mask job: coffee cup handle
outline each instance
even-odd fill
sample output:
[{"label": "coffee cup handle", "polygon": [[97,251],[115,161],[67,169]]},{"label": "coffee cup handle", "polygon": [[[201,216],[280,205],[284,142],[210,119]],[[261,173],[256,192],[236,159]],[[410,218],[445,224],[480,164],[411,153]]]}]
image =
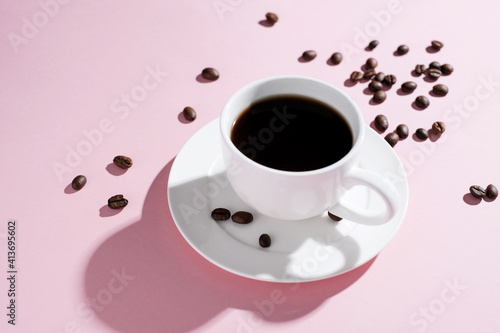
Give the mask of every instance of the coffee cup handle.
[{"label": "coffee cup handle", "polygon": [[344,202],[342,196],[337,204],[328,209],[332,214],[357,223],[369,225],[380,225],[387,222],[398,212],[400,199],[398,191],[392,182],[387,178],[372,171],[366,170],[359,167],[354,167],[344,178],[342,184],[344,189],[348,189],[356,185],[366,186],[378,193],[382,197],[385,202],[385,210],[377,213],[358,207],[354,207],[354,205]]}]

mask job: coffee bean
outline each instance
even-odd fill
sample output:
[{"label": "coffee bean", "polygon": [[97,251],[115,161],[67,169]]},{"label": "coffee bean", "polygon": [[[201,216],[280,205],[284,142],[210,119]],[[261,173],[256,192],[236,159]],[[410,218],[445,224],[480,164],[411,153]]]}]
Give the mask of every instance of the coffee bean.
[{"label": "coffee bean", "polygon": [[434,39],[431,43],[432,48],[438,51],[444,46],[442,42],[435,40]]},{"label": "coffee bean", "polygon": [[443,122],[439,121],[435,122],[434,122],[432,126],[432,130],[437,134],[441,134],[445,132],[446,128],[445,124]]},{"label": "coffee bean", "polygon": [[436,69],[440,70],[441,68],[441,64],[439,63],[440,62],[434,61],[429,64],[429,68],[434,69]]},{"label": "coffee bean", "polygon": [[216,69],[209,67],[202,70],[202,77],[208,80],[213,81],[219,79],[219,73]]},{"label": "coffee bean", "polygon": [[259,245],[264,248],[266,248],[270,246],[271,244],[271,237],[267,234],[262,234],[259,238]]},{"label": "coffee bean", "polygon": [[373,58],[370,58],[366,61],[365,65],[367,69],[373,69],[377,67],[378,66],[378,62],[377,60]]},{"label": "coffee bean", "polygon": [[396,76],[391,74],[392,75],[386,75],[384,79],[384,83],[390,86],[394,85],[397,81],[397,80]]},{"label": "coffee bean", "polygon": [[428,131],[426,129],[422,128],[418,128],[415,133],[416,137],[424,141],[428,139]]},{"label": "coffee bean", "polygon": [[113,162],[115,165],[122,169],[126,169],[130,168],[133,164],[133,163],[132,159],[126,156],[119,155],[114,157]]},{"label": "coffee bean", "polygon": [[330,59],[332,63],[336,65],[340,64],[343,58],[342,54],[338,52],[334,52],[336,53],[333,53]]},{"label": "coffee bean", "polygon": [[430,103],[427,97],[420,95],[415,100],[416,106],[422,109],[424,109],[428,107]]},{"label": "coffee bean", "polygon": [[404,55],[408,53],[409,49],[410,48],[406,45],[400,45],[397,49],[397,53],[400,55]]},{"label": "coffee bean", "polygon": [[498,190],[493,184],[489,184],[486,189],[485,194],[487,198],[495,200],[498,196]]},{"label": "coffee bean", "polygon": [[373,99],[373,101],[376,103],[381,103],[385,101],[387,96],[385,92],[383,90],[379,90],[374,94]]},{"label": "coffee bean", "polygon": [[417,88],[417,84],[415,82],[411,81],[406,81],[408,82],[403,83],[401,87],[401,89],[405,92],[410,93],[414,91]]},{"label": "coffee bean", "polygon": [[380,132],[384,132],[388,127],[389,125],[386,116],[380,114],[376,116],[374,122],[375,126]]},{"label": "coffee bean", "polygon": [[196,111],[191,107],[188,106],[183,109],[183,115],[187,121],[192,121],[196,119]]},{"label": "coffee bean", "polygon": [[273,25],[274,24],[278,21],[278,17],[275,13],[269,12],[266,14],[266,18],[267,22]]},{"label": "coffee bean", "polygon": [[437,95],[438,96],[445,96],[448,92],[448,88],[446,85],[442,84],[438,84],[433,86],[433,93]]},{"label": "coffee bean", "polygon": [[435,80],[436,79],[437,79],[441,76],[442,72],[438,69],[430,68],[427,72],[428,77]]},{"label": "coffee bean", "polygon": [[124,207],[127,206],[128,202],[129,201],[122,196],[124,195],[119,194],[118,195],[112,196],[112,197],[108,199],[108,207],[112,209],[119,209]]},{"label": "coffee bean", "polygon": [[382,83],[378,81],[374,80],[369,83],[368,88],[373,92],[375,92],[381,90],[383,87]]},{"label": "coffee bean", "polygon": [[231,216],[230,212],[228,209],[222,208],[217,208],[212,211],[211,216],[214,220],[219,221],[224,221],[228,220]]},{"label": "coffee bean", "polygon": [[328,213],[329,218],[336,222],[338,222],[342,220],[343,218],[340,217],[333,214],[329,212]]},{"label": "coffee bean", "polygon": [[370,42],[368,46],[369,49],[372,50],[378,46],[379,45],[379,41],[378,40],[374,40]]},{"label": "coffee bean", "polygon": [[87,179],[86,177],[82,175],[77,175],[73,180],[71,184],[73,189],[78,191],[82,189],[86,184],[87,183]]},{"label": "coffee bean", "polygon": [[393,147],[397,144],[399,140],[399,136],[395,133],[390,133],[386,135],[384,139],[389,143],[391,147]]},{"label": "coffee bean", "polygon": [[358,71],[353,71],[350,76],[350,80],[354,82],[358,82],[363,79],[364,75],[364,74]]},{"label": "coffee bean", "polygon": [[402,140],[406,139],[409,135],[409,131],[408,126],[404,124],[401,124],[397,126],[396,131],[395,131],[398,136],[400,140]]},{"label": "coffee bean", "polygon": [[239,224],[247,224],[253,221],[253,216],[251,213],[244,211],[238,211],[232,215],[232,221]]},{"label": "coffee bean", "polygon": [[420,75],[424,73],[426,69],[425,65],[421,64],[417,65],[416,64],[415,70],[416,74],[420,76]]},{"label": "coffee bean", "polygon": [[443,64],[445,65],[442,65],[440,69],[441,69],[442,74],[446,75],[450,75],[453,71],[454,69],[452,65],[448,64]]},{"label": "coffee bean", "polygon": [[363,73],[363,78],[368,79],[370,79],[374,77],[376,73],[374,69],[368,69],[367,71]]},{"label": "coffee bean", "polygon": [[309,61],[310,61],[316,58],[317,54],[316,52],[312,50],[308,50],[308,51],[303,52],[302,57],[304,60]]},{"label": "coffee bean", "polygon": [[380,72],[375,75],[374,80],[381,82],[383,82],[384,78],[385,78],[385,74],[382,72]]},{"label": "coffee bean", "polygon": [[470,194],[476,198],[480,199],[484,197],[486,193],[486,192],[482,187],[477,185],[474,185],[469,188]]}]

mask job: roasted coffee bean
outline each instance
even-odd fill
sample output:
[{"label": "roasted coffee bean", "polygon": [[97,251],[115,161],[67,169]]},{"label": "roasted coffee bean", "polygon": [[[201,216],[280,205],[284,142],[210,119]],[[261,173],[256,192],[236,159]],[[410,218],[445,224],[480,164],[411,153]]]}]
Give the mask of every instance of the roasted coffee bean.
[{"label": "roasted coffee bean", "polygon": [[367,69],[373,69],[377,67],[378,66],[378,62],[377,60],[373,58],[370,58],[366,61],[365,65]]},{"label": "roasted coffee bean", "polygon": [[133,164],[133,163],[132,159],[126,156],[119,155],[114,157],[113,162],[115,165],[122,169],[126,169],[130,168]]},{"label": "roasted coffee bean", "polygon": [[271,244],[271,237],[267,234],[262,234],[259,238],[259,245],[264,248],[266,248],[270,246]]},{"label": "roasted coffee bean", "polygon": [[328,211],[328,215],[330,219],[336,222],[338,222],[342,220],[343,218],[340,217],[333,214],[329,212]]},{"label": "roasted coffee bean", "polygon": [[486,188],[485,194],[489,199],[493,199],[493,200],[497,198],[498,196],[498,190],[493,184],[489,184]]},{"label": "roasted coffee bean", "polygon": [[374,80],[381,82],[383,82],[384,78],[385,78],[385,74],[382,72],[380,72],[375,75]]},{"label": "roasted coffee bean", "polygon": [[383,90],[379,90],[374,94],[373,99],[373,101],[376,103],[381,103],[385,101],[387,96],[385,92]]},{"label": "roasted coffee bean", "polygon": [[403,83],[401,87],[401,89],[405,92],[410,93],[414,91],[417,88],[417,84],[415,82],[411,81],[406,81],[408,82]]},{"label": "roasted coffee bean", "polygon": [[310,61],[316,58],[317,54],[315,51],[311,50],[306,50],[308,51],[303,52],[302,57],[304,60],[309,61]]},{"label": "roasted coffee bean", "polygon": [[436,79],[437,79],[441,76],[442,72],[438,69],[431,68],[433,69],[429,69],[427,72],[428,77],[435,80]]},{"label": "roasted coffee bean", "polygon": [[390,86],[394,85],[397,81],[397,80],[396,76],[391,74],[392,75],[386,75],[384,79],[384,83]]},{"label": "roasted coffee bean", "polygon": [[430,103],[427,97],[420,95],[415,100],[416,106],[422,109],[424,109],[428,107]]},{"label": "roasted coffee bean", "polygon": [[209,67],[202,70],[202,77],[208,80],[213,81],[219,79],[219,73],[216,69]]},{"label": "roasted coffee bean", "polygon": [[363,79],[364,75],[364,74],[358,71],[353,71],[350,76],[350,80],[354,82],[358,82]]},{"label": "roasted coffee bean", "polygon": [[435,40],[434,39],[431,43],[432,48],[438,51],[444,46],[442,42]]},{"label": "roasted coffee bean", "polygon": [[336,65],[340,64],[343,58],[342,54],[338,52],[334,52],[336,53],[333,53],[330,59],[332,63]]},{"label": "roasted coffee bean", "polygon": [[406,139],[409,135],[409,131],[408,126],[404,124],[401,124],[397,126],[396,131],[395,131],[398,136],[400,140],[402,140]]},{"label": "roasted coffee bean", "polygon": [[122,196],[124,195],[119,194],[118,195],[112,196],[112,197],[108,199],[108,207],[112,209],[119,209],[124,207],[127,206],[128,202],[129,201]]},{"label": "roasted coffee bean", "polygon": [[375,126],[380,132],[384,132],[388,127],[389,126],[387,118],[383,115],[381,114],[376,116],[374,122]]},{"label": "roasted coffee bean", "polygon": [[273,25],[274,24],[278,21],[278,17],[275,13],[269,12],[266,14],[266,18],[267,22]]},{"label": "roasted coffee bean", "polygon": [[448,87],[446,85],[442,84],[437,84],[433,86],[433,90],[432,90],[435,95],[439,96],[443,96],[447,95],[448,91]]},{"label": "roasted coffee bean", "polygon": [[474,185],[469,188],[470,194],[476,198],[480,199],[484,197],[486,193],[485,189],[480,186],[476,185]]},{"label": "roasted coffee bean", "polygon": [[251,213],[244,211],[238,211],[232,215],[232,221],[239,224],[247,224],[253,221],[253,216]]},{"label": "roasted coffee bean", "polygon": [[373,92],[375,92],[381,90],[383,87],[382,83],[378,81],[374,80],[369,83],[368,88]]},{"label": "roasted coffee bean", "polygon": [[214,220],[219,221],[224,221],[228,220],[231,216],[230,212],[228,209],[222,208],[217,208],[212,211],[211,216]]},{"label": "roasted coffee bean", "polygon": [[424,73],[426,69],[425,65],[421,64],[417,65],[416,64],[415,71],[418,76],[419,75],[423,74]]},{"label": "roasted coffee bean", "polygon": [[441,66],[441,70],[442,74],[446,75],[450,75],[453,71],[454,69],[452,65],[448,64],[445,64]]},{"label": "roasted coffee bean", "polygon": [[404,55],[408,53],[409,49],[410,48],[406,45],[400,45],[397,49],[397,53],[400,55]]},{"label": "roasted coffee bean", "polygon": [[71,184],[73,189],[78,191],[82,189],[86,184],[87,183],[87,179],[86,177],[82,175],[77,175],[73,180]]},{"label": "roasted coffee bean", "polygon": [[441,64],[439,63],[440,62],[434,61],[429,64],[429,68],[434,69],[436,69],[440,70],[441,68]]},{"label": "roasted coffee bean", "polygon": [[399,140],[399,136],[395,133],[390,133],[386,135],[384,139],[389,143],[391,147],[393,147],[397,144]]},{"label": "roasted coffee bean", "polygon": [[188,106],[183,109],[183,115],[187,121],[192,121],[196,119],[196,111],[191,107]]},{"label": "roasted coffee bean", "polygon": [[439,121],[435,122],[434,122],[432,126],[432,130],[437,134],[441,134],[445,132],[446,128],[445,124],[443,122]]},{"label": "roasted coffee bean", "polygon": [[363,74],[363,78],[368,79],[370,79],[374,77],[376,73],[374,69],[370,69],[366,71]]},{"label": "roasted coffee bean", "polygon": [[379,45],[379,41],[378,40],[374,40],[370,42],[368,46],[369,49],[372,50],[378,46]]},{"label": "roasted coffee bean", "polygon": [[428,139],[428,131],[426,129],[422,128],[418,128],[415,133],[416,137],[424,141]]}]

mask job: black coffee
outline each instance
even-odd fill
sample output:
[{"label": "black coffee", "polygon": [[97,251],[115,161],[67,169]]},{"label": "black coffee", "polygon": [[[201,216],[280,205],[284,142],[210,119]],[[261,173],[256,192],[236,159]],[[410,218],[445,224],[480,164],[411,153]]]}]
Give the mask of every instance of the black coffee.
[{"label": "black coffee", "polygon": [[353,144],[353,135],[349,126],[344,118],[337,110],[317,100],[295,95],[282,95],[261,100],[251,105],[240,114],[233,125],[231,136],[231,140],[242,153],[258,163],[271,168],[288,171],[308,171],[322,168],[337,162],[349,152]]}]

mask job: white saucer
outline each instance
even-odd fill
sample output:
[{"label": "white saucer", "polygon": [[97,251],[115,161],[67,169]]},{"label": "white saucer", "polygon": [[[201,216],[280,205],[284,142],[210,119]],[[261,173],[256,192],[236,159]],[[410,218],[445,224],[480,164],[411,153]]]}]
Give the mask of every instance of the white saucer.
[{"label": "white saucer", "polygon": [[[402,224],[408,201],[408,183],[402,164],[393,150],[380,135],[367,126],[361,155],[360,166],[385,175],[394,183],[399,192],[401,211],[391,220],[383,225],[375,226],[360,225],[345,219],[339,222],[332,221],[326,214],[302,221],[283,221],[270,218],[253,211],[239,199],[228,182],[221,154],[219,123],[217,118],[199,130],[185,145],[176,157],[171,169],[168,184],[168,197],[171,213],[180,232],[192,247],[209,261],[230,272],[253,279],[277,282],[297,282],[318,280],[334,276],[356,268],[373,258],[388,244]],[[346,200],[369,210],[377,210],[384,205],[382,199],[368,188],[357,186],[347,192]],[[217,222],[211,218],[211,211],[219,207],[227,208],[233,213],[240,210],[250,211],[254,216],[254,221],[245,225],[236,224],[230,220]],[[259,236],[265,232],[273,239],[270,248],[259,247]]]}]

